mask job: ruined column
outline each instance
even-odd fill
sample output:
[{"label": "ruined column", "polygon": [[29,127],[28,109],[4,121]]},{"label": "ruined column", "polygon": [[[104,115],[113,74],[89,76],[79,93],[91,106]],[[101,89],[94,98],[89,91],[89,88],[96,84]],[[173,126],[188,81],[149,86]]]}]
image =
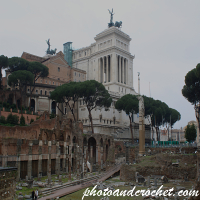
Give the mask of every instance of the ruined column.
[{"label": "ruined column", "polygon": [[63,165],[62,163],[63,167],[63,173],[66,173],[66,147],[67,145],[66,144],[68,143],[64,142],[64,147],[63,151],[64,155],[63,158]]},{"label": "ruined column", "polygon": [[66,173],[69,173],[69,167],[68,165],[69,161],[68,163],[69,157],[69,146],[66,146],[66,163],[67,161],[66,166]]},{"label": "ruined column", "polygon": [[32,170],[32,147],[33,143],[31,141],[29,144],[28,160],[27,171],[28,175],[28,179],[31,180]]},{"label": "ruined column", "polygon": [[69,173],[69,180],[71,180],[71,173],[72,161],[71,163],[72,159],[72,145],[69,145],[69,167],[68,165]]},{"label": "ruined column", "polygon": [[38,157],[38,180],[40,180],[40,176],[42,173],[42,147],[43,143],[42,140],[39,140],[39,144]]},{"label": "ruined column", "polygon": [[139,96],[138,98],[139,102],[139,155],[142,156],[145,152],[145,131],[144,116],[144,101],[142,97],[143,96]]},{"label": "ruined column", "polygon": [[103,169],[103,147],[101,147],[101,169]]},{"label": "ruined column", "polygon": [[48,162],[47,169],[48,183],[51,183],[51,141],[48,141]]},{"label": "ruined column", "polygon": [[20,168],[21,166],[20,163],[21,165],[20,160],[20,156],[17,156],[17,181],[20,181]]},{"label": "ruined column", "polygon": [[96,146],[96,147],[98,151],[98,155],[97,153],[98,157],[97,156],[98,159],[98,165],[101,165],[101,146]]},{"label": "ruined column", "polygon": [[88,147],[86,146],[84,146],[84,153],[83,166],[83,172],[86,173],[87,171],[87,163],[86,165],[87,161],[87,153]]},{"label": "ruined column", "polygon": [[59,177],[60,173],[60,149],[59,142],[56,142],[56,175],[58,175]]}]

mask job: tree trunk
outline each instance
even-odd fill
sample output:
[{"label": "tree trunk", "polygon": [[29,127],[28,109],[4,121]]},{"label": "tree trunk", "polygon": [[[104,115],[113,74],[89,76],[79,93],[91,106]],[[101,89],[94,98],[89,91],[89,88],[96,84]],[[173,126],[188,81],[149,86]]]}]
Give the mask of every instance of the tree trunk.
[{"label": "tree trunk", "polygon": [[129,116],[130,123],[130,127],[132,140],[132,144],[134,144],[134,141],[132,128],[131,117]]},{"label": "tree trunk", "polygon": [[56,106],[62,114],[63,115],[64,115],[63,111],[58,107],[60,106]]},{"label": "tree trunk", "polygon": [[29,106],[29,110],[30,112],[31,104],[31,100],[32,96],[31,85],[30,88],[30,99]]},{"label": "tree trunk", "polygon": [[91,121],[92,134],[94,134],[93,125],[92,117],[91,112],[91,110],[87,107],[88,108],[90,123]]},{"label": "tree trunk", "polygon": [[156,130],[157,140],[158,142],[158,127],[156,127]]}]

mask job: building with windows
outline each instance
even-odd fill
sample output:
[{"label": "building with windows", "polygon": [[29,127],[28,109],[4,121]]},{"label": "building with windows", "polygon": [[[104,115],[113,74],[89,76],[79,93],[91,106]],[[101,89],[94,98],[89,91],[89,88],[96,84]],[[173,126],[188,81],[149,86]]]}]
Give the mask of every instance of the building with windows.
[{"label": "building with windows", "polygon": [[[41,78],[37,78],[35,86],[36,85],[31,96],[30,98],[31,89],[32,91],[33,87],[28,86],[27,89],[27,97],[25,102],[25,106],[29,106],[30,100],[31,102],[31,110],[36,112],[40,112],[41,113],[45,111],[49,111],[51,113],[58,114],[58,109],[56,105],[56,102],[50,99],[50,94],[56,87],[69,82],[72,81],[78,82],[81,81],[85,81],[86,76],[86,72],[80,69],[75,69],[69,66],[67,62],[64,58],[64,54],[61,52],[59,52],[55,55],[47,55],[43,57],[36,56],[25,52],[24,51],[21,57],[22,58],[31,62],[35,61],[40,62],[49,68],[49,73],[48,77]],[[67,109],[63,106],[63,113],[67,113]],[[16,104],[17,102],[20,106],[20,99],[16,99]],[[9,74],[7,71],[6,76],[7,80],[9,75]]]},{"label": "building with windows", "polygon": [[[124,95],[129,94],[137,95],[137,94],[133,86],[133,59],[136,57],[130,54],[130,43],[131,39],[130,36],[121,31],[119,28],[113,26],[108,28],[102,32],[96,35],[95,39],[95,43],[93,43],[89,46],[82,48],[73,51],[72,58],[72,65],[74,69],[80,69],[86,71],[86,80],[95,80],[101,82],[109,92],[112,97],[113,102],[108,112],[104,109],[98,110],[93,110],[92,113],[94,128],[94,133],[102,133],[115,136],[115,138],[120,140],[127,141],[131,140],[131,135],[129,127],[130,122],[128,117],[124,111],[120,112],[115,109],[115,102]],[[83,122],[84,127],[84,131],[87,132],[91,130],[90,126],[90,122],[87,109],[83,103],[84,102],[80,99],[78,106],[78,112],[79,120]],[[134,129],[134,138],[137,142],[139,138],[139,118],[136,113],[132,121]],[[146,126],[146,142],[150,142],[151,136],[150,127]],[[150,122],[146,119],[145,124],[148,125]]]}]

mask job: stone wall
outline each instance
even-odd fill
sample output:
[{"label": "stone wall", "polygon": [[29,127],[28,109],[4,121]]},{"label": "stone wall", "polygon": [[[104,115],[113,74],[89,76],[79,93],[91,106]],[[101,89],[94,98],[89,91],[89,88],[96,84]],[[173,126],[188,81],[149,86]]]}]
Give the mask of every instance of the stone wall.
[{"label": "stone wall", "polygon": [[[81,174],[83,169],[82,165],[88,161],[95,167],[91,170],[104,169],[107,160],[109,164],[114,162],[114,141],[113,137],[101,134],[83,134],[83,124],[78,122],[72,122],[72,119],[68,119],[67,116],[63,116],[61,120],[57,117],[53,119],[49,119],[49,113],[44,112],[40,119],[34,122],[29,126],[24,127],[18,126],[12,127],[0,126],[0,166],[6,167],[11,166],[18,168],[18,175],[17,179],[28,177],[29,180],[33,177],[39,177],[42,175],[48,175],[49,180],[51,178],[50,174],[71,173],[71,171]],[[84,174],[88,170],[85,164]]]},{"label": "stone wall", "polygon": [[0,199],[9,200],[13,200],[15,195],[16,182],[17,172],[17,168],[0,168]]},{"label": "stone wall", "polygon": [[120,180],[123,181],[135,181],[135,172],[136,172],[135,168],[134,168],[129,165],[124,164],[121,166],[120,173]]}]

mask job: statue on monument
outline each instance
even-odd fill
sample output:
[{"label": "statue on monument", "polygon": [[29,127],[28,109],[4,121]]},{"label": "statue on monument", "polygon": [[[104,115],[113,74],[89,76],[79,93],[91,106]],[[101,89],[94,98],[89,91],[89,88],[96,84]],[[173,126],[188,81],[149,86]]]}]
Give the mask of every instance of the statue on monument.
[{"label": "statue on monument", "polygon": [[118,22],[117,20],[114,25],[113,20],[113,15],[116,13],[113,13],[113,9],[112,8],[112,13],[108,8],[108,10],[110,14],[110,23],[108,23],[108,26],[109,28],[113,26],[120,28],[122,25],[122,21]]},{"label": "statue on monument", "polygon": [[56,54],[56,49],[57,51],[56,47],[54,51],[53,48],[51,51],[50,49],[50,45],[51,47],[50,43],[50,39],[48,39],[49,40],[46,40],[47,45],[48,43],[48,47],[46,53],[52,55]]},{"label": "statue on monument", "polygon": [[108,23],[108,27],[110,27],[114,26],[113,19],[113,14],[114,16],[113,10],[112,8],[112,12],[108,9],[109,12],[111,16],[110,17],[110,23]]}]

